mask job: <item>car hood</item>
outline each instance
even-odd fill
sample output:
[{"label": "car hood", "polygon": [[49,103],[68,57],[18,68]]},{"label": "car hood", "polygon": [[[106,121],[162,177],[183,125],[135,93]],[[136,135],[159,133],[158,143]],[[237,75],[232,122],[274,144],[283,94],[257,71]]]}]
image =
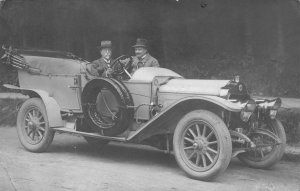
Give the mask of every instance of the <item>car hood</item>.
[{"label": "car hood", "polygon": [[225,86],[231,81],[227,80],[206,80],[186,79],[171,79],[167,84],[163,85],[159,88],[159,91],[163,93],[177,93],[192,94],[209,95],[222,96],[225,92],[225,96],[227,92],[225,89],[221,89]]}]

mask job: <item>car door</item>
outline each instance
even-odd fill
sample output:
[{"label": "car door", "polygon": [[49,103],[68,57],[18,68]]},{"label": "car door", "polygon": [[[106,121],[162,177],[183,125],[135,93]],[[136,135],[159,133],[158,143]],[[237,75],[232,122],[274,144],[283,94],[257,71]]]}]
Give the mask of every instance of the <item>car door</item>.
[{"label": "car door", "polygon": [[81,111],[80,96],[81,92],[80,75],[54,75],[50,74],[46,75],[32,75],[28,74],[28,72],[19,70],[19,78],[20,86],[24,88],[42,90],[48,92],[49,96],[54,98],[57,102],[61,108],[61,110],[72,111],[77,112]]}]

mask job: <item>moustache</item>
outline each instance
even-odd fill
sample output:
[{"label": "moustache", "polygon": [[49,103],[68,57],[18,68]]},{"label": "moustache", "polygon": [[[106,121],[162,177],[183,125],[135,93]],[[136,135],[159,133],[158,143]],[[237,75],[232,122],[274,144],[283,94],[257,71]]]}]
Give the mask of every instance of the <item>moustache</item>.
[{"label": "moustache", "polygon": [[110,53],[106,53],[105,55],[104,53],[104,57],[110,57],[112,55]]},{"label": "moustache", "polygon": [[138,56],[142,56],[144,54],[141,52],[136,52],[135,54]]}]

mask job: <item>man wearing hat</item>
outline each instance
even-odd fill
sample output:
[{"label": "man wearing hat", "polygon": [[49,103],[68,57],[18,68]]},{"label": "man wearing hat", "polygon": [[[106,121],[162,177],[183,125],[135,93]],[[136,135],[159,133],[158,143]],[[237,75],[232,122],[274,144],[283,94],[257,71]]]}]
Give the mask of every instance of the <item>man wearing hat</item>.
[{"label": "man wearing hat", "polygon": [[157,60],[148,53],[148,43],[146,39],[138,38],[135,45],[133,47],[135,51],[135,56],[131,57],[133,58],[132,67],[133,65],[132,74],[139,68],[142,67],[159,67],[159,64]]},{"label": "man wearing hat", "polygon": [[111,62],[112,49],[112,45],[111,41],[105,40],[106,41],[101,41],[101,42],[100,46],[96,47],[99,49],[101,56],[102,57],[92,62],[90,70],[91,74],[98,76],[109,77],[111,74],[112,70],[110,65],[112,61]]}]

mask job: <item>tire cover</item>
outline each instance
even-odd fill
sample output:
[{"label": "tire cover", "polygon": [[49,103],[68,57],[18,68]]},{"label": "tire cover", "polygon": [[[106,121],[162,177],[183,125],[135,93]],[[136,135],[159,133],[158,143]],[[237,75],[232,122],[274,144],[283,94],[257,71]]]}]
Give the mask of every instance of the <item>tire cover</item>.
[{"label": "tire cover", "polygon": [[82,95],[82,103],[84,116],[87,122],[94,131],[99,133],[103,135],[112,136],[117,135],[125,131],[128,127],[130,123],[133,118],[133,113],[132,109],[126,106],[133,105],[131,96],[126,87],[122,83],[112,79],[106,78],[101,78],[99,79],[95,79],[91,81],[84,87]]},{"label": "tire cover", "polygon": [[128,89],[124,84],[123,82],[116,79],[112,79],[114,78],[110,79],[117,84],[122,91],[125,97],[126,101],[126,105],[128,106],[132,106],[133,107],[129,107],[127,111],[128,111],[128,117],[131,119],[133,119],[134,115],[134,111],[133,106],[134,106],[133,99]]}]

